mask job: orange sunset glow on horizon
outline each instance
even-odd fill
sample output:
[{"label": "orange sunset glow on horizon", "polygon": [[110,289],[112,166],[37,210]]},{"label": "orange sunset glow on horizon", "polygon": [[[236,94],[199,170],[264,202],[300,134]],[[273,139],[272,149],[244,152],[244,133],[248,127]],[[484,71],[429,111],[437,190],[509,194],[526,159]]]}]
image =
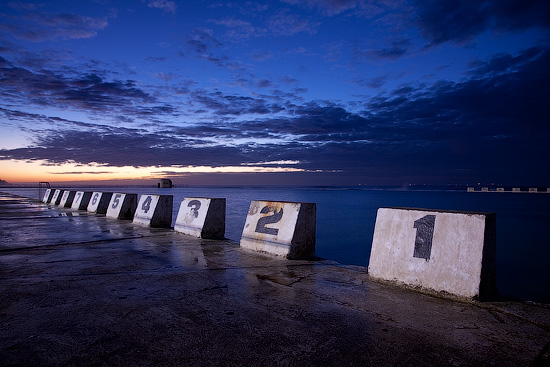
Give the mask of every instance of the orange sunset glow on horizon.
[{"label": "orange sunset glow on horizon", "polygon": [[115,167],[96,164],[84,166],[80,164],[66,163],[55,165],[37,161],[30,161],[5,160],[0,162],[1,179],[11,184],[26,184],[40,182],[71,182],[92,183],[101,181],[134,183],[141,182],[167,176],[174,176],[182,177],[187,174],[208,173],[270,173],[303,172],[303,169],[277,166],[272,167],[250,164],[239,166],[214,167],[206,166],[187,166],[183,167],[177,166],[161,167],[163,166],[135,167],[131,166]]}]

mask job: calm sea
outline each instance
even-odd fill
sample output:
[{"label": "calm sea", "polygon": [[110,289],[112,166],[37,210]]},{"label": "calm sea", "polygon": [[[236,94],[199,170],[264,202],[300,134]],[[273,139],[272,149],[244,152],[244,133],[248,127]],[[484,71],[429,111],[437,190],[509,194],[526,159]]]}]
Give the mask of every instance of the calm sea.
[{"label": "calm sea", "polygon": [[[481,192],[451,191],[390,190],[341,187],[183,187],[167,189],[136,187],[105,187],[96,189],[82,188],[86,191],[101,191],[146,194],[170,194],[174,196],[174,222],[181,202],[186,197],[215,197],[226,198],[226,237],[232,240],[239,241],[251,200],[312,202],[317,204],[317,223],[316,252],[317,256],[346,264],[368,266],[377,208],[390,206],[469,211],[495,212],[497,217],[497,284],[501,293],[508,296],[539,302],[550,303],[550,278],[548,269],[550,264],[550,194],[543,193]],[[0,191],[15,193],[24,196],[38,198],[38,189],[0,188]]]}]

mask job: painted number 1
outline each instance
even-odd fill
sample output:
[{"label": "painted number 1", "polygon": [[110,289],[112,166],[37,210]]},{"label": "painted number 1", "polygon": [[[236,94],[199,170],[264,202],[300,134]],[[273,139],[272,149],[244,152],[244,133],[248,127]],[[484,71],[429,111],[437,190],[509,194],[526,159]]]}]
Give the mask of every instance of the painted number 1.
[{"label": "painted number 1", "polygon": [[262,217],[258,220],[255,232],[268,234],[273,235],[277,235],[279,230],[280,229],[274,228],[264,227],[268,224],[276,223],[280,221],[283,215],[283,207],[277,212],[274,211],[276,209],[265,206],[261,209],[260,213],[266,214],[273,211],[272,215]]},{"label": "painted number 1", "polygon": [[414,228],[417,228],[416,234],[414,252],[413,257],[422,258],[428,260],[430,259],[435,222],[436,215],[427,215],[415,221],[414,222]]}]

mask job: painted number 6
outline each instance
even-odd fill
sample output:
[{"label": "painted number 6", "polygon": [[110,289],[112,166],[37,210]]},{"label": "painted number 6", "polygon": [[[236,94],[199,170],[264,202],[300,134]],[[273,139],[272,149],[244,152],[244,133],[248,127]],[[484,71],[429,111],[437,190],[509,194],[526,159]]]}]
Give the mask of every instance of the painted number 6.
[{"label": "painted number 6", "polygon": [[93,198],[92,201],[92,205],[95,205],[97,202],[99,195],[99,193],[96,193]]}]

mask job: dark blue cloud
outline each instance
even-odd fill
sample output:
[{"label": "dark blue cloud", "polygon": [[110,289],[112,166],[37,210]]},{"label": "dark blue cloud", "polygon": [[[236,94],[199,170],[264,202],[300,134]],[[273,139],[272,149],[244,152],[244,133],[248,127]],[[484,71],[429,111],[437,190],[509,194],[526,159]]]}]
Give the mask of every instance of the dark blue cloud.
[{"label": "dark blue cloud", "polygon": [[406,39],[396,39],[391,42],[390,47],[379,49],[372,52],[373,55],[379,58],[397,59],[397,58],[401,57],[407,53],[410,46],[410,40]]},{"label": "dark blue cloud", "polygon": [[[522,176],[541,181],[550,178],[536,158],[549,156],[550,114],[546,99],[550,92],[550,72],[546,66],[550,63],[550,50],[540,48],[527,50],[519,55],[509,57],[497,56],[472,70],[470,79],[459,82],[439,82],[432,85],[410,85],[365,101],[365,111],[359,114],[333,103],[311,102],[289,108],[287,117],[271,118],[266,100],[203,92],[193,96],[210,111],[236,115],[247,113],[267,114],[263,119],[198,124],[188,127],[167,126],[153,133],[143,130],[96,126],[82,130],[44,131],[37,139],[34,147],[0,151],[3,158],[26,159],[45,159],[55,164],[70,161],[86,164],[97,162],[115,166],[182,165],[239,165],[243,163],[282,160],[301,161],[296,167],[311,170],[337,171],[367,176],[372,173],[411,178],[425,173],[428,166],[432,175],[459,182],[472,175],[489,180],[511,178],[520,181]],[[498,65],[492,73],[480,73],[491,64]],[[272,139],[273,143],[252,144],[259,139]],[[244,138],[248,143],[222,144]],[[21,115],[19,119],[36,117]],[[292,138],[280,141],[283,136]],[[207,143],[218,140],[219,144]]]},{"label": "dark blue cloud", "polygon": [[137,86],[136,80],[107,80],[107,71],[98,70],[102,75],[95,73],[81,75],[76,68],[65,68],[60,71],[49,70],[47,63],[39,58],[25,59],[19,63],[27,65],[23,67],[0,56],[0,77],[2,81],[2,87],[0,93],[3,99],[17,105],[26,105],[30,104],[55,107],[93,112],[108,112],[115,115],[120,114],[138,117],[146,115],[169,115],[177,113],[174,107],[166,103],[161,103],[149,92]]},{"label": "dark blue cloud", "polygon": [[535,27],[550,28],[550,2],[543,0],[495,0],[473,1],[451,0],[446,1],[430,0],[426,1],[422,0],[415,3],[417,17],[416,21],[421,30],[424,37],[429,41],[430,45],[435,45],[447,42],[455,42],[462,43],[471,40],[475,36],[489,29],[495,29],[499,31],[505,31],[520,30]]},{"label": "dark blue cloud", "polygon": [[[0,149],[0,159],[40,160],[53,165],[68,162],[85,165],[96,163],[114,166],[184,166],[189,165],[236,166],[253,162],[298,161],[295,167],[311,171],[338,172],[347,177],[380,177],[407,180],[418,177],[457,182],[505,179],[517,182],[523,178],[547,183],[550,176],[534,158],[548,156],[550,114],[548,109],[550,52],[539,32],[540,45],[518,52],[509,51],[471,60],[467,70],[454,79],[424,78],[395,87],[391,85],[404,74],[415,76],[402,56],[414,58],[421,48],[427,53],[444,43],[466,43],[487,30],[506,33],[531,28],[548,29],[548,2],[536,1],[370,1],[288,0],[282,4],[219,4],[208,8],[208,19],[178,25],[180,44],[156,57],[135,51],[140,61],[115,64],[84,57],[78,60],[69,49],[28,46],[26,50],[16,39],[61,40],[60,30],[66,30],[66,40],[104,31],[113,18],[78,16],[70,12],[56,13],[39,12],[36,7],[19,8],[20,15],[0,14],[4,22],[0,29],[0,125],[25,132],[34,139],[27,147]],[[359,32],[346,39],[338,37],[358,25],[384,25],[392,15],[395,27],[376,27],[380,39],[371,39]],[[149,4],[173,14],[168,1],[139,3],[143,9]],[[83,121],[62,119],[74,111]],[[52,31],[51,35],[31,35],[43,31]],[[435,71],[440,65],[428,58]],[[385,68],[400,63],[400,69]],[[420,30],[423,39],[414,36]]]},{"label": "dark blue cloud", "polygon": [[20,4],[14,2],[6,4],[18,12],[10,15],[2,14],[3,18],[8,19],[0,23],[0,31],[5,34],[17,39],[34,42],[39,42],[49,40],[85,39],[97,36],[98,32],[106,28],[111,15],[100,17],[90,17],[72,13],[62,13],[54,14],[38,11],[39,6],[31,6],[34,4]]},{"label": "dark blue cloud", "polygon": [[251,114],[258,114],[262,115],[272,113],[277,113],[283,110],[285,108],[280,105],[272,103],[262,98],[257,98],[234,95],[229,95],[225,94],[220,91],[215,91],[211,92],[204,90],[197,90],[190,94],[191,99],[198,104],[204,107],[206,111],[210,111],[214,114],[220,116],[232,115],[235,116]]}]

